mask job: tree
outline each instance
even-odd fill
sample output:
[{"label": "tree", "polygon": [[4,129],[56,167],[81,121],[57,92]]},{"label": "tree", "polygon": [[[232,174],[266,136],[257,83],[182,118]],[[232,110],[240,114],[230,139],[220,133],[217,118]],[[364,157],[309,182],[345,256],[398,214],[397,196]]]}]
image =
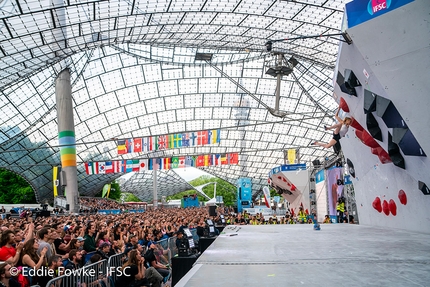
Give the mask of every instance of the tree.
[{"label": "tree", "polygon": [[36,203],[35,193],[29,183],[20,176],[12,172],[5,169],[0,169],[0,203],[7,204],[15,204],[32,203]]},{"label": "tree", "polygon": [[131,193],[122,193],[121,197],[121,201],[123,200],[125,202],[142,202],[142,200],[141,200],[135,195]]}]

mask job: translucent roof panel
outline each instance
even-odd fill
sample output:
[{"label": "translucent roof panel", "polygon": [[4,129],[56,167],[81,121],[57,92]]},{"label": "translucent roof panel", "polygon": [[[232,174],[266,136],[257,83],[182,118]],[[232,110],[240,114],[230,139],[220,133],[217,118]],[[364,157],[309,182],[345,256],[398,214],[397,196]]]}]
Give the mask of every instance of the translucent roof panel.
[{"label": "translucent roof panel", "polygon": [[[3,116],[0,120],[0,166],[22,175],[35,188],[37,200],[52,200],[52,166],[60,165],[55,94],[55,78],[65,68],[70,68],[77,148],[79,192],[83,195],[95,195],[104,184],[116,178],[121,174],[86,176],[83,165],[87,161],[96,161],[234,152],[239,153],[240,164],[236,166],[208,167],[204,170],[235,184],[239,177],[252,177],[254,192],[266,183],[270,168],[284,163],[284,149],[299,149],[300,161],[309,163],[316,158],[330,156],[332,151],[309,145],[314,140],[328,141],[331,135],[323,129],[323,124],[332,124],[336,103],[333,97],[332,80],[339,42],[345,1],[252,1],[248,0],[196,1],[175,0],[127,1],[116,0],[100,1],[18,1],[5,0],[0,2],[0,111]],[[118,156],[113,138],[133,138],[203,130],[221,129],[220,144]],[[279,111],[287,116],[273,117],[277,79],[265,73],[278,59],[278,54],[283,55],[284,65],[293,56],[298,62],[291,75],[281,77]],[[152,199],[152,172],[134,175],[123,186],[125,190],[135,193],[143,200]],[[157,177],[171,183],[159,188],[160,195],[169,195],[190,187],[170,170]],[[269,40],[273,43],[272,53],[267,52],[265,45]],[[210,61],[199,60],[198,55],[210,56]]]}]

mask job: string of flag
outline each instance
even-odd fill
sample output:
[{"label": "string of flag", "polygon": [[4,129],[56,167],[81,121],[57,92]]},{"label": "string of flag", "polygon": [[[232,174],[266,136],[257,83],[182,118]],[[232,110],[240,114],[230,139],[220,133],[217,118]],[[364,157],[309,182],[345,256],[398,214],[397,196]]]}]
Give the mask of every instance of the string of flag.
[{"label": "string of flag", "polygon": [[139,138],[125,139],[117,141],[117,150],[119,155],[128,153],[152,151],[163,150],[175,148],[201,146],[209,144],[220,143],[220,129],[215,130],[211,130],[164,135]]},{"label": "string of flag", "polygon": [[179,168],[194,167],[219,166],[226,165],[238,165],[238,153],[229,153],[227,154],[216,154],[193,156],[182,156],[166,158],[133,159],[116,161],[94,162],[88,162],[84,163],[85,169],[87,175],[98,174],[122,173],[135,172],[143,172],[147,170],[152,170],[156,169],[161,170],[166,170]]}]

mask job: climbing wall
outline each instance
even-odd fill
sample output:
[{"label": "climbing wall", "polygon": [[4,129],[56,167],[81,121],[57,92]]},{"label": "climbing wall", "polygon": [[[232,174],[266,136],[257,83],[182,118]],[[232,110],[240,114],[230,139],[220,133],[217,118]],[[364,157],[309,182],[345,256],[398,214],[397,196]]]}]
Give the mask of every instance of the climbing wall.
[{"label": "climbing wall", "polygon": [[428,210],[430,203],[430,126],[430,6],[428,0],[356,1],[346,4],[347,32],[352,40],[352,44],[342,43],[339,50],[339,56],[334,78],[335,88],[334,97],[355,120],[345,138],[341,140],[342,148],[345,158],[349,160],[352,173],[351,178],[355,188],[357,207],[360,223],[366,225],[385,226],[430,233],[430,214]]}]

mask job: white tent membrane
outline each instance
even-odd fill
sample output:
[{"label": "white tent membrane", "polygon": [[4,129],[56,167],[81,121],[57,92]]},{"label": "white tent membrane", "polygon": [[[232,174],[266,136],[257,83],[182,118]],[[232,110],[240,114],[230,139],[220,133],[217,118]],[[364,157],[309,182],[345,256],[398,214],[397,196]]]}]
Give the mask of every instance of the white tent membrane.
[{"label": "white tent membrane", "polygon": [[[239,165],[203,168],[207,172],[235,184],[239,177],[251,177],[254,193],[267,183],[267,174],[271,168],[284,163],[284,150],[298,149],[301,162],[310,163],[313,159],[331,156],[332,151],[309,145],[314,140],[328,141],[331,133],[324,131],[323,124],[330,124],[337,105],[332,96],[334,67],[341,36],[323,36],[341,33],[344,1],[231,1],[227,0],[189,1],[157,0],[135,1],[44,1],[2,0],[0,5],[0,112],[0,166],[23,176],[33,187],[38,201],[52,200],[52,166],[60,165],[54,81],[59,72],[66,68],[71,69],[71,75],[77,150],[79,193],[88,197],[99,192],[104,185],[122,174],[86,175],[83,162],[97,161],[239,152]],[[115,139],[142,137],[204,130],[221,128],[221,142],[217,144],[137,154],[117,155]],[[275,57],[266,50],[266,42],[273,40],[273,51],[283,53],[286,59],[293,57],[299,62],[291,75],[282,78],[280,93],[280,110],[288,113],[285,118],[274,117],[265,107],[275,107],[276,78],[265,74]],[[132,192],[145,201],[152,199],[152,171],[132,176],[124,186],[124,191]],[[158,171],[159,196],[173,194],[191,187],[172,171]],[[210,63],[196,60],[198,52],[212,55]],[[234,83],[244,86],[252,95],[248,95]]]}]

